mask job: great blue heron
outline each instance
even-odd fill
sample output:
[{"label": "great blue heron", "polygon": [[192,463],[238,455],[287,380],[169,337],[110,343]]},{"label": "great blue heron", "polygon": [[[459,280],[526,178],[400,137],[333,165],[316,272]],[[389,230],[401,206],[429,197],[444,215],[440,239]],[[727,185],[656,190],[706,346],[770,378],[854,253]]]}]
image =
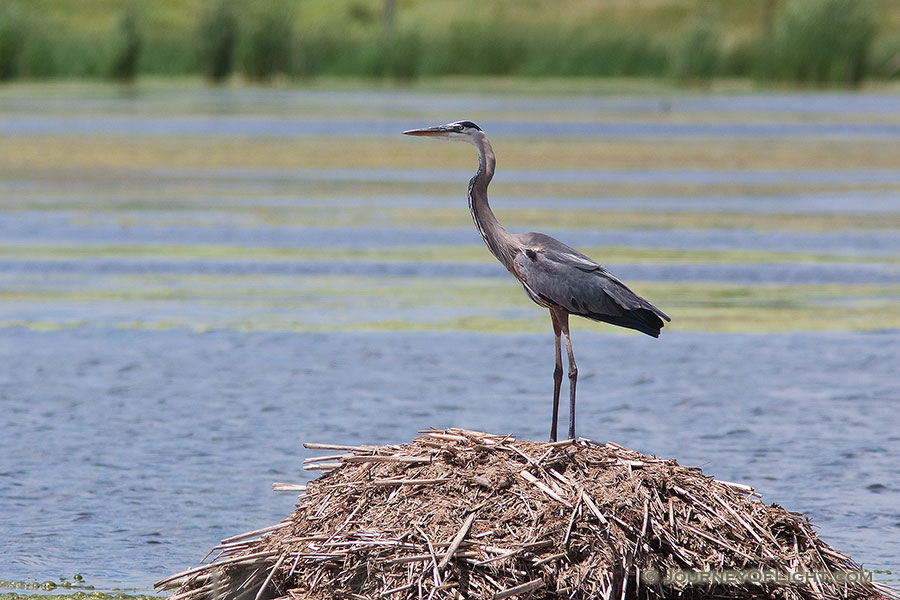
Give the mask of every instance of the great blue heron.
[{"label": "great blue heron", "polygon": [[403,131],[405,135],[422,136],[472,143],[478,153],[479,167],[468,187],[469,207],[476,227],[490,251],[523,286],[526,293],[536,304],[549,309],[555,336],[555,357],[553,407],[550,440],[556,441],[560,389],[562,380],[562,362],[560,336],[564,338],[568,357],[570,388],[569,438],[575,438],[575,406],[577,371],[570,338],[568,321],[571,314],[628,328],[656,337],[669,317],[650,303],[636,294],[595,261],[553,238],[540,233],[510,233],[499,224],[488,203],[487,189],[495,171],[495,158],[490,142],[480,127],[470,121],[460,121],[439,126]]}]

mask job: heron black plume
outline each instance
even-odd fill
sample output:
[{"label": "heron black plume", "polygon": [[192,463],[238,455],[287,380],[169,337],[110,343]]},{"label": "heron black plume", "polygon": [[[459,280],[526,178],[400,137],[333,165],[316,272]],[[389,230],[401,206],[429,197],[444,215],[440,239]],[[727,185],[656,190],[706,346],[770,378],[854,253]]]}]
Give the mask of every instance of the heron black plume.
[{"label": "heron black plume", "polygon": [[471,121],[463,121],[459,122],[459,124],[465,126],[463,127],[471,128],[475,129],[479,131],[483,131],[482,130],[478,125]]}]

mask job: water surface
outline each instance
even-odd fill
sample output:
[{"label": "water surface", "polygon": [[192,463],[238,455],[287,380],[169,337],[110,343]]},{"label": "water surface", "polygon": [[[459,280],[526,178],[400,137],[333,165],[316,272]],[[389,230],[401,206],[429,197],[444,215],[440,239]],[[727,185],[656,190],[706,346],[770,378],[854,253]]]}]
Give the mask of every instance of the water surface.
[{"label": "water surface", "polygon": [[[894,541],[900,532],[900,397],[900,243],[897,169],[873,166],[871,157],[900,139],[898,95],[854,93],[582,95],[449,94],[406,90],[359,91],[85,87],[27,86],[0,89],[0,278],[0,580],[41,581],[82,574],[91,585],[147,591],[153,581],[194,564],[223,537],[275,523],[291,511],[295,497],[271,492],[271,482],[304,482],[302,442],[399,443],[428,427],[457,426],[546,439],[554,353],[549,320],[487,252],[469,220],[464,191],[472,171],[445,165],[442,145],[421,144],[421,169],[389,159],[402,129],[471,116],[513,148],[542,136],[564,143],[610,138],[633,151],[631,169],[574,168],[550,155],[501,169],[496,178],[496,211],[511,230],[539,229],[586,250],[674,318],[658,341],[578,319],[572,325],[579,370],[579,435],[677,459],[719,478],[751,484],[769,501],[810,515],[823,538],[896,585],[900,569]],[[741,151],[740,159],[692,168],[660,162],[659,148],[688,144],[713,154]],[[322,164],[258,164],[240,153],[248,146],[276,159],[287,148],[304,150]],[[384,155],[383,166],[354,164],[353,143],[361,135]],[[322,135],[334,136],[349,152],[317,156]],[[768,154],[775,149],[793,161],[773,170]],[[815,163],[811,151],[839,166],[828,170]],[[171,159],[172,142],[194,152]],[[202,154],[231,147],[214,161]]]},{"label": "water surface", "polygon": [[[462,426],[542,440],[547,434],[553,354],[552,336],[461,333],[327,333],[317,334],[108,330],[87,328],[48,332],[11,328],[0,339],[0,396],[7,416],[0,425],[0,552],[5,557],[0,579],[54,578],[80,572],[94,585],[146,588],[157,578],[196,563],[219,538],[277,522],[292,509],[293,496],[270,491],[273,481],[304,482],[311,474],[301,471],[302,442],[393,443],[411,439],[421,427]],[[579,433],[701,466],[707,474],[753,485],[770,501],[811,515],[822,537],[870,568],[899,571],[894,541],[900,530],[897,408],[896,359],[900,354],[899,333],[747,335],[671,334],[659,339],[598,333],[596,327],[579,327],[574,339],[579,365]]]}]

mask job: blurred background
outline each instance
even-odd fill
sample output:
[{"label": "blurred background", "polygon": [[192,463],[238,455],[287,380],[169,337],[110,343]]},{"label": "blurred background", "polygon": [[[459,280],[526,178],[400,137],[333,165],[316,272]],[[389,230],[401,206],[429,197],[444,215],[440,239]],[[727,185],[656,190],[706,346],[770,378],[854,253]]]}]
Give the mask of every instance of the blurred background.
[{"label": "blurred background", "polygon": [[427,2],[408,0],[258,1],[5,0],[0,7],[0,490],[0,593],[50,581],[147,594],[156,579],[196,564],[219,539],[282,520],[297,498],[270,491],[273,481],[305,483],[302,442],[402,443],[426,427],[459,426],[541,440],[548,436],[553,357],[551,323],[485,249],[466,209],[466,186],[478,163],[471,147],[403,137],[402,130],[470,118],[490,135],[499,162],[491,193],[495,213],[510,231],[544,231],[590,255],[672,317],[659,340],[578,319],[572,325],[579,370],[579,435],[679,460],[722,479],[751,484],[769,501],[810,514],[821,536],[893,586],[900,582],[895,544],[900,525],[900,419],[897,412],[900,342],[900,3],[890,0],[664,0]]},{"label": "blurred background", "polygon": [[203,75],[220,82],[234,75],[258,81],[279,77],[298,78],[328,75],[409,79],[451,75],[625,77],[669,77],[701,80],[734,77],[800,82],[849,84],[895,77],[900,69],[900,5],[892,0],[666,0],[662,1],[578,0],[566,3],[563,9],[550,0],[427,2],[419,0],[262,0],[250,3],[233,0],[92,0],[77,3],[58,0],[6,0],[0,10],[0,79],[63,77],[106,77],[127,80],[139,75]]}]

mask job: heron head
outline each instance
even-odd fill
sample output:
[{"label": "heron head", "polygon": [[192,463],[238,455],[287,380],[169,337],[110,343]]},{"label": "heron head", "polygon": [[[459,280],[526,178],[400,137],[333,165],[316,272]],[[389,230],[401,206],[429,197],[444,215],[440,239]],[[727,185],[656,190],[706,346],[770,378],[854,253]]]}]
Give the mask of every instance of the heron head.
[{"label": "heron head", "polygon": [[404,131],[403,134],[407,135],[431,137],[441,139],[465,141],[471,141],[478,134],[482,133],[481,127],[470,121],[458,121],[444,125]]}]

